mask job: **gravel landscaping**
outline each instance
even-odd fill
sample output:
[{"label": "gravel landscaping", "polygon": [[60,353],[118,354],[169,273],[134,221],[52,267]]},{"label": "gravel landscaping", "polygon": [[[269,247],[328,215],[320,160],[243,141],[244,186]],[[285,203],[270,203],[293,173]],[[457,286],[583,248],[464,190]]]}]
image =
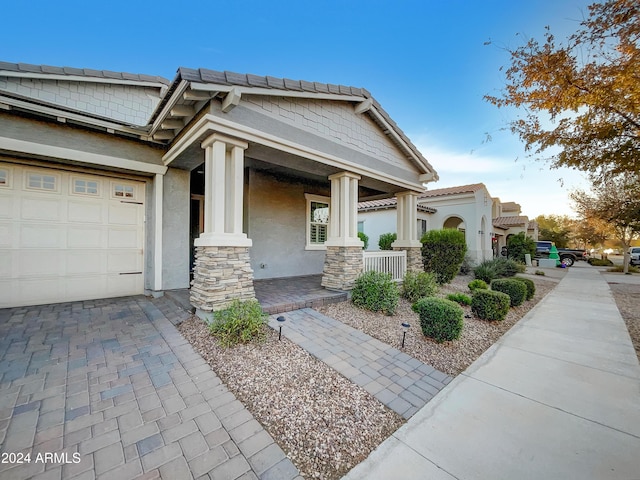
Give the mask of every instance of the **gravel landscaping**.
[{"label": "gravel landscaping", "polygon": [[624,319],[639,360],[640,360],[640,280],[637,284],[631,284],[608,282],[621,315]]},{"label": "gravel landscaping", "polygon": [[[268,330],[266,343],[242,345],[228,349],[218,348],[202,321],[194,317],[178,326],[183,335],[207,361],[228,387],[273,437],[306,478],[338,479],[363,460],[384,440],[405,422],[400,416],[385,407],[368,393],[284,338],[279,342],[277,332]],[[407,320],[412,326],[405,342],[405,352],[451,375],[460,373],[515,323],[557,284],[559,278],[525,275],[536,283],[536,296],[520,307],[512,308],[504,322],[488,322],[466,317],[462,336],[459,340],[438,344],[421,336],[417,315],[411,310],[408,302],[401,299],[397,313],[390,317],[355,308],[348,302],[329,305],[317,310],[365,332],[392,346],[399,347],[402,339],[400,323]],[[468,292],[469,276],[459,276],[441,290],[441,296],[454,292]],[[470,314],[470,308],[465,306],[465,313]]]}]

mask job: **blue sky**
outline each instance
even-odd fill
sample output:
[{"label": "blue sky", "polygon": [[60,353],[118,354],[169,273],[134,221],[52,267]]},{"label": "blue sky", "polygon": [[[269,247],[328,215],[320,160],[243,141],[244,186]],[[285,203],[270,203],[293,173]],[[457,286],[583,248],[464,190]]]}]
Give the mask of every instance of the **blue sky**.
[{"label": "blue sky", "polygon": [[0,61],[79,67],[150,74],[173,79],[178,66],[224,70],[363,87],[370,91],[438,171],[441,181],[429,185],[430,189],[483,182],[494,197],[522,204],[523,214],[534,217],[540,214],[573,214],[567,193],[573,187],[587,188],[582,174],[569,170],[550,170],[546,164],[529,159],[520,140],[509,132],[507,124],[518,112],[498,109],[483,100],[483,94],[497,94],[505,82],[499,68],[510,61],[504,48],[515,48],[529,37],[541,38],[548,24],[559,39],[576,30],[590,2],[582,0],[511,0],[319,1],[199,1],[182,2],[118,0],[108,2],[20,0],[3,5],[3,27],[0,31]]}]

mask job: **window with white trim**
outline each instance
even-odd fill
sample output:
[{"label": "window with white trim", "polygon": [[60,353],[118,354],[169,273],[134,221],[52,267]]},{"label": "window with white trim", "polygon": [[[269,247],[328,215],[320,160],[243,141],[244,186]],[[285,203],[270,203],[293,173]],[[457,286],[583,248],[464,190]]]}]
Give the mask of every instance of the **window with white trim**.
[{"label": "window with white trim", "polygon": [[78,178],[73,178],[73,194],[96,196],[99,194],[98,185],[97,181]]},{"label": "window with white trim", "polygon": [[419,241],[422,237],[427,231],[427,220],[422,219],[418,219],[418,239]]},{"label": "window with white trim", "polygon": [[31,172],[27,174],[27,183],[26,188],[32,190],[57,191],[57,177],[53,175],[37,173],[31,173]]},{"label": "window with white trim", "polygon": [[135,197],[135,188],[133,185],[127,184],[113,183],[113,196],[117,198],[127,198],[131,199]]},{"label": "window with white trim", "polygon": [[325,249],[324,244],[328,238],[329,222],[330,198],[308,194],[304,194],[307,201],[306,214],[306,249],[310,250],[317,249]]}]

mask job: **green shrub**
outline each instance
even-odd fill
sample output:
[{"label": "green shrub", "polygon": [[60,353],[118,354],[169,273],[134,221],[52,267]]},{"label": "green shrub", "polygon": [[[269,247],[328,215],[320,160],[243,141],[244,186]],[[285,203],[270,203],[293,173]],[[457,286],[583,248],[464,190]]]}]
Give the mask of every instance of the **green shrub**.
[{"label": "green shrub", "polygon": [[260,341],[264,341],[267,315],[262,310],[262,308],[257,300],[250,300],[246,301],[234,300],[230,306],[225,309],[219,311],[213,312],[213,318],[209,325],[209,330],[212,335],[216,337],[221,347],[229,347],[241,343],[246,343],[254,339]]},{"label": "green shrub", "polygon": [[535,275],[540,276],[545,276],[546,274],[545,272],[540,270],[536,270],[534,273]]},{"label": "green shrub", "polygon": [[435,297],[419,299],[411,308],[419,315],[421,328],[424,335],[433,339],[439,343],[446,341],[454,340],[459,338],[463,327],[463,311],[461,307],[452,301]]},{"label": "green shrub", "polygon": [[510,306],[518,306],[522,304],[526,298],[527,294],[527,286],[522,282],[512,279],[497,279],[491,282],[491,289],[500,292],[507,294],[510,298]]},{"label": "green shrub", "polygon": [[477,289],[488,289],[488,287],[487,283],[483,280],[479,279],[474,279],[476,280],[472,280],[468,285],[468,288],[473,292]]},{"label": "green shrub", "polygon": [[525,254],[529,253],[533,259],[536,252],[536,243],[532,238],[527,236],[524,232],[521,232],[516,235],[511,235],[507,241],[507,251],[508,258],[521,263],[525,263]]},{"label": "green shrub", "polygon": [[608,259],[589,258],[587,261],[590,265],[595,266],[612,266],[614,265],[612,261]]},{"label": "green shrub", "polygon": [[381,311],[387,315],[393,315],[397,307],[399,296],[397,285],[393,282],[390,274],[371,271],[362,274],[356,279],[354,288],[352,291],[352,302],[355,306],[376,312]]},{"label": "green shrub", "polygon": [[391,245],[397,238],[397,234],[395,233],[386,233],[381,235],[380,235],[378,244],[381,251],[382,250],[391,250],[393,249]]},{"label": "green shrub", "polygon": [[448,294],[446,298],[461,305],[465,305],[467,306],[471,305],[471,297],[462,293],[450,293],[452,294]]},{"label": "green shrub", "polygon": [[426,272],[418,272],[408,271],[403,280],[403,297],[407,299],[412,303],[424,297],[429,297],[435,295],[438,290],[438,285],[433,274]]},{"label": "green shrub", "polygon": [[431,230],[426,232],[421,239],[423,245],[422,252],[424,270],[434,274],[437,282],[441,284],[449,283],[457,274],[464,259],[467,249],[464,233],[454,229],[444,229],[440,230]]},{"label": "green shrub", "polygon": [[510,304],[510,298],[507,294],[497,291],[478,289],[473,294],[472,299],[471,310],[477,317],[481,319],[494,321],[495,320],[499,321],[504,320],[509,310]]},{"label": "green shrub", "polygon": [[484,261],[474,268],[473,272],[476,279],[484,282],[487,284],[491,283],[492,280],[498,277],[498,275],[495,267],[491,261]]},{"label": "green shrub", "polygon": [[535,283],[531,280],[527,278],[518,277],[514,277],[513,280],[516,280],[521,282],[524,283],[527,289],[526,300],[529,300],[533,298],[535,294],[536,289],[535,287]]},{"label": "green shrub", "polygon": [[524,264],[508,258],[498,257],[491,261],[493,264],[496,271],[498,277],[512,277],[519,273],[523,273],[526,268]]},{"label": "green shrub", "polygon": [[[624,269],[623,265],[618,265],[614,267],[607,269],[607,272],[613,272],[620,273],[624,271]],[[640,273],[640,269],[639,268],[635,266],[629,265],[628,268],[628,272],[631,273]]]},{"label": "green shrub", "polygon": [[369,237],[363,232],[358,232],[357,235],[360,240],[364,243],[363,248],[363,250],[366,250],[368,248],[369,242]]}]

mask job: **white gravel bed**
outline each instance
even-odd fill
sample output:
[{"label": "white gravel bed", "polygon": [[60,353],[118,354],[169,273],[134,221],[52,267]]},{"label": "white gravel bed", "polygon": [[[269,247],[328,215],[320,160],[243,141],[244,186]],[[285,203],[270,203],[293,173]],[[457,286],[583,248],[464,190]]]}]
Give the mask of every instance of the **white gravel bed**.
[{"label": "white gravel bed", "polygon": [[[476,319],[472,314],[470,307],[463,307],[466,316],[462,333],[458,340],[438,343],[424,336],[421,331],[418,315],[411,310],[411,304],[401,297],[396,313],[392,316],[387,316],[381,313],[375,313],[354,307],[349,301],[324,306],[317,309],[323,314],[343,322],[397,348],[401,348],[402,336],[401,323],[406,322],[412,326],[406,336],[403,351],[409,355],[420,360],[445,373],[455,376],[464,370],[532,308],[550,291],[557,285],[558,279],[532,275],[525,275],[536,283],[536,293],[533,299],[526,301],[520,306],[511,308],[504,321],[494,322]],[[448,293],[460,292],[470,295],[468,284],[474,277],[458,275],[450,284],[442,286],[437,296],[446,297]]]},{"label": "white gravel bed", "polygon": [[179,330],[211,366],[227,386],[272,436],[305,478],[338,479],[363,460],[385,439],[404,423],[402,417],[388,409],[367,392],[283,337],[279,342],[277,333],[267,327],[267,339],[264,344],[247,344],[228,349],[219,348],[200,319],[193,317],[179,325]]}]

